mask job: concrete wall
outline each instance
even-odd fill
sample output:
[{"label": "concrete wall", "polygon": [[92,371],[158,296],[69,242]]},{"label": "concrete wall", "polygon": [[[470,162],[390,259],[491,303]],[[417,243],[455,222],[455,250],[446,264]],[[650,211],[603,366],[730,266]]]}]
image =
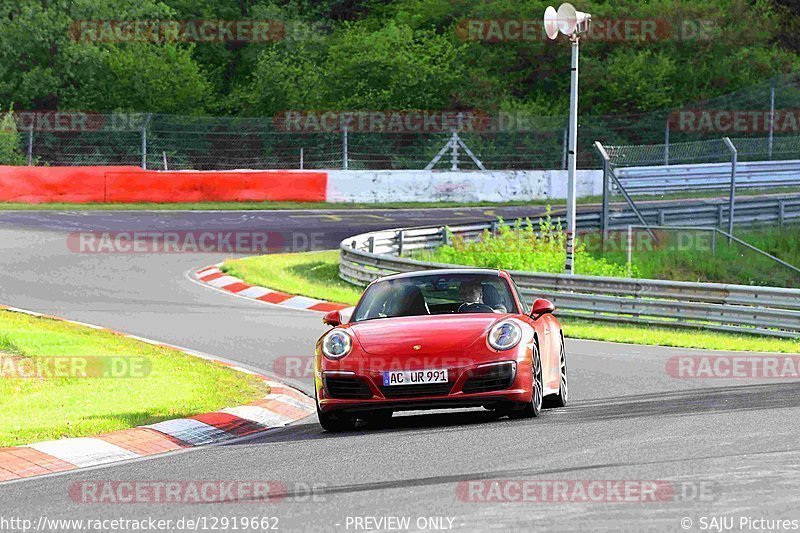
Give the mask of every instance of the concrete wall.
[{"label": "concrete wall", "polygon": [[[135,167],[30,167],[0,166],[0,201],[35,203],[60,202],[168,202],[247,201],[356,202],[371,203],[394,202],[435,202],[524,201],[538,199],[562,199],[566,197],[567,171],[474,171],[456,172],[422,171],[325,171],[279,170],[186,171],[168,172],[145,170]],[[578,197],[601,194],[602,171],[578,171],[577,182]]]},{"label": "concrete wall", "polygon": [[[328,171],[327,198],[329,202],[365,202],[370,203],[393,202],[418,202],[443,201],[462,202],[527,200],[540,199],[566,199],[567,181],[567,171],[553,171],[495,171],[481,172],[477,171],[455,172],[427,171]],[[577,178],[578,196],[600,195],[602,190],[602,170],[579,170]]]}]

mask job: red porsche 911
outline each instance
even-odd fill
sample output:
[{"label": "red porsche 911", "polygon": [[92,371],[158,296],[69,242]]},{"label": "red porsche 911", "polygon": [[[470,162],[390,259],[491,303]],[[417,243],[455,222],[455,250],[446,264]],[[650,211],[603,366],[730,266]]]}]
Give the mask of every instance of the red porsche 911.
[{"label": "red porsche 911", "polygon": [[359,418],[370,424],[386,423],[395,411],[450,408],[483,407],[514,418],[538,416],[542,407],[558,407],[566,405],[568,394],[567,366],[561,325],[553,315],[554,305],[545,299],[537,299],[529,313],[511,276],[505,271],[482,269],[446,269],[406,273],[380,278],[368,286],[348,319],[338,310],[324,316],[324,322],[332,327],[316,343],[315,374],[318,417],[324,430],[339,431],[353,428]]}]

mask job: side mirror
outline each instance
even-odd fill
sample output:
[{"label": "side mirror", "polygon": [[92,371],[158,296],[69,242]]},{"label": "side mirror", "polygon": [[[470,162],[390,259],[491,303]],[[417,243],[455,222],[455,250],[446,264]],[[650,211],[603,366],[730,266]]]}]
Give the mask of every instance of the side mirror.
[{"label": "side mirror", "polygon": [[555,311],[555,305],[550,301],[546,299],[540,298],[534,301],[531,313],[531,317],[537,318],[545,314],[552,313]]},{"label": "side mirror", "polygon": [[342,324],[342,319],[341,314],[339,310],[334,310],[327,313],[323,318],[323,324],[329,325],[333,327],[338,326]]}]

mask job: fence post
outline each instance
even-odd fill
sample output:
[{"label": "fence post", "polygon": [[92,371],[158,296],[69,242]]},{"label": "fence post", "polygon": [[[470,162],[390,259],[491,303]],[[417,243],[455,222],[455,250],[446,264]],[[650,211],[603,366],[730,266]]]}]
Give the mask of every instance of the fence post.
[{"label": "fence post", "polygon": [[343,127],[343,147],[342,166],[343,170],[348,170],[349,165],[348,146],[348,124],[346,121]]},{"label": "fence post", "polygon": [[302,146],[300,149],[300,167],[299,167],[301,170],[304,169],[304,149]]},{"label": "fence post", "polygon": [[729,244],[731,244],[731,237],[733,233],[734,220],[735,202],[736,172],[738,152],[735,146],[729,137],[724,137],[723,140],[731,153],[731,180],[730,189],[729,212],[728,235],[729,233]]},{"label": "fence post", "polygon": [[451,171],[458,171],[459,169],[458,142],[459,138],[457,132],[453,130],[451,142]]},{"label": "fence post", "polygon": [[665,137],[664,162],[665,166],[669,166],[669,157],[670,135],[670,124],[669,115],[668,115],[665,128]]},{"label": "fence post", "polygon": [[770,160],[772,159],[773,149],[774,120],[775,112],[775,83],[773,79],[771,86],[770,97],[770,118],[768,140],[768,156]]},{"label": "fence post", "polygon": [[29,166],[33,166],[33,151],[34,129],[34,122],[32,119],[28,134],[27,164]]},{"label": "fence post", "polygon": [[147,128],[153,113],[148,113],[145,117],[142,128],[141,135],[141,141],[142,161],[141,165],[142,169],[147,170]]},{"label": "fence post", "polygon": [[600,224],[601,228],[601,250],[605,252],[605,244],[608,237],[609,205],[610,169],[610,159],[605,149],[599,141],[595,141],[595,147],[603,161],[602,196],[602,203]]},{"label": "fence post", "polygon": [[633,238],[632,225],[628,225],[627,238],[627,273],[629,278],[632,277],[632,258]]}]

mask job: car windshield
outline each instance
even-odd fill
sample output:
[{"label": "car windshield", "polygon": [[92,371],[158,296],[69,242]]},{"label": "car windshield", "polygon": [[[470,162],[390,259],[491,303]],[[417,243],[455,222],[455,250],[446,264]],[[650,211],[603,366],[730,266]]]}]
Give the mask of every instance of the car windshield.
[{"label": "car windshield", "polygon": [[353,314],[355,322],[379,318],[462,313],[518,313],[517,307],[510,288],[505,279],[495,274],[437,274],[398,278],[377,282],[368,288]]}]

